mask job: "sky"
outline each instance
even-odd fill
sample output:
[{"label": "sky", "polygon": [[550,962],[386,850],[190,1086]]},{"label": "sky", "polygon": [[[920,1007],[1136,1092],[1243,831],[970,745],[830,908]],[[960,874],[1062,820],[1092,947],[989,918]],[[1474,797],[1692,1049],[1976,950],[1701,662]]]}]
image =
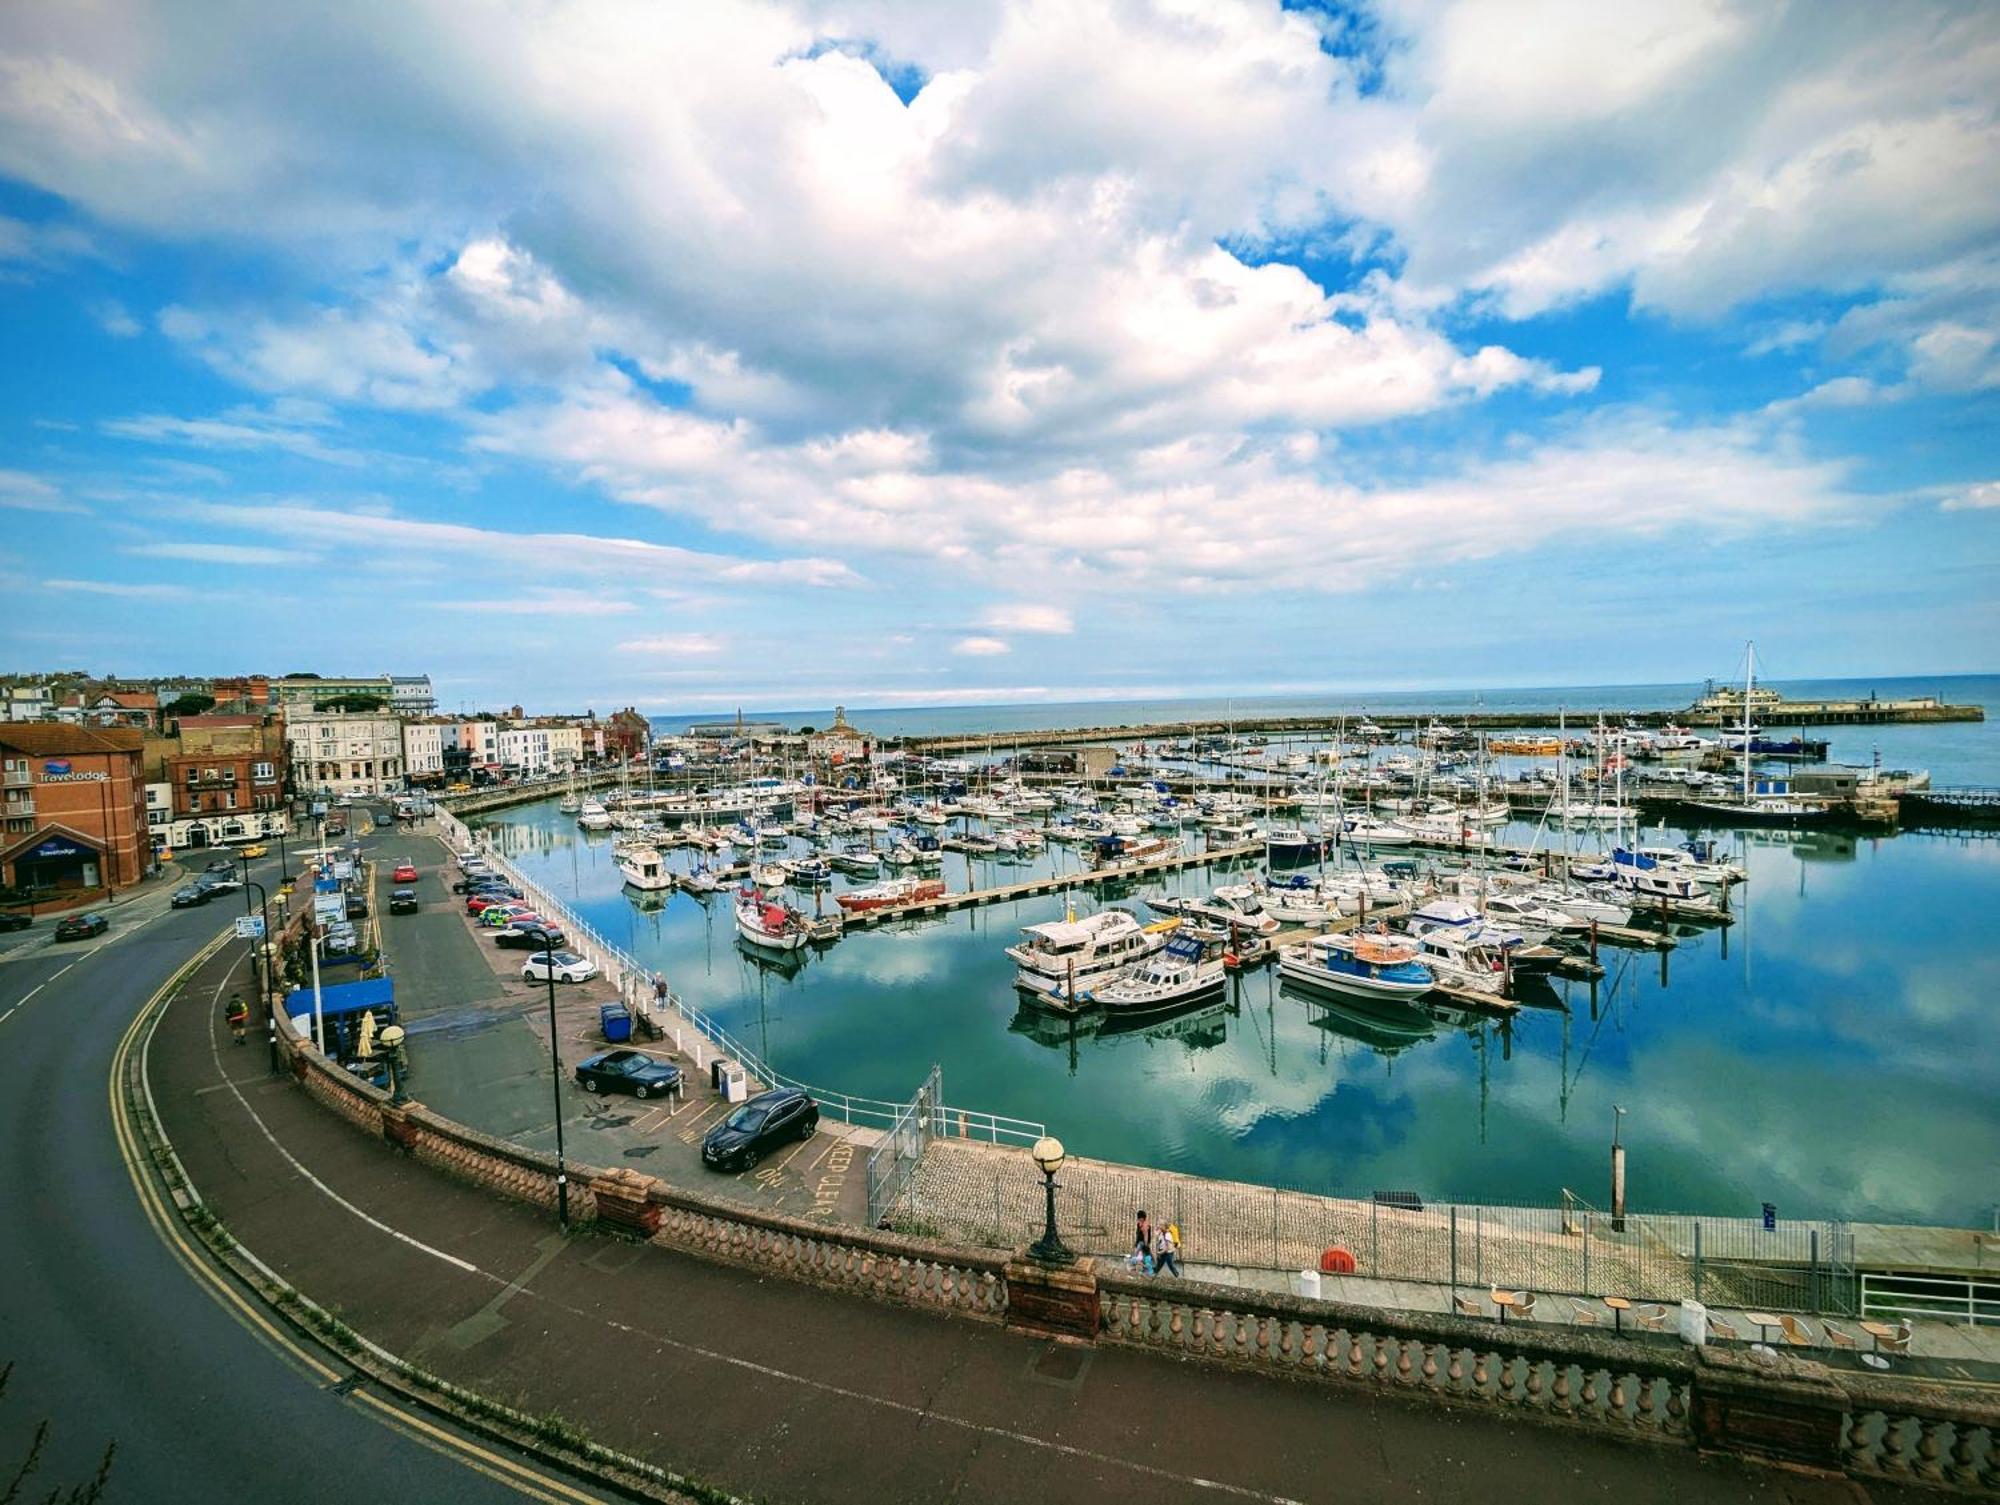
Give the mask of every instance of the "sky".
[{"label": "sky", "polygon": [[808,704],[915,705],[1365,688],[1683,681],[1732,673],[1749,638],[1773,678],[2000,668],[2000,10],[1988,5],[1390,0],[1342,6],[1186,0],[779,4],[430,0],[331,7],[13,0],[0,27],[0,670],[118,673],[432,673],[444,703],[685,711]]}]

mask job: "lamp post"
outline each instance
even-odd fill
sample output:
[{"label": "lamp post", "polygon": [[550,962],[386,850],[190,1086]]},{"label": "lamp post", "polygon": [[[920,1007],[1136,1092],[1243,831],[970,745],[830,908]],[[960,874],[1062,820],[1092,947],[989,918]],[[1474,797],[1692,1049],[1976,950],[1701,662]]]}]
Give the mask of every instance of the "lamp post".
[{"label": "lamp post", "polygon": [[561,1101],[561,1063],[558,1046],[556,1003],[556,951],[552,946],[541,953],[544,963],[547,988],[556,1142],[558,1211],[559,1223],[565,1230],[568,1226],[568,1197]]},{"label": "lamp post", "polygon": [[1030,1257],[1041,1263],[1066,1266],[1073,1261],[1075,1255],[1063,1243],[1057,1230],[1055,1204],[1056,1183],[1053,1177],[1066,1158],[1062,1144],[1056,1138],[1045,1136],[1036,1142],[1031,1151],[1032,1157],[1044,1176],[1046,1203],[1045,1229],[1041,1237],[1028,1251]]},{"label": "lamp post", "polygon": [[285,827],[289,826],[290,814],[288,810],[285,815],[284,823],[276,833],[281,848],[281,862],[280,883],[286,882],[290,879]]},{"label": "lamp post", "polygon": [[410,1101],[406,1088],[409,1065],[405,1043],[406,1035],[402,1026],[391,1024],[382,1030],[377,1039],[390,1077],[391,1105],[402,1106]]},{"label": "lamp post", "polygon": [[1622,1144],[1622,1118],[1627,1110],[1622,1106],[1614,1105],[1614,1134],[1611,1152],[1611,1208],[1614,1231],[1624,1232],[1626,1198],[1625,1194],[1626,1166],[1625,1148]]}]

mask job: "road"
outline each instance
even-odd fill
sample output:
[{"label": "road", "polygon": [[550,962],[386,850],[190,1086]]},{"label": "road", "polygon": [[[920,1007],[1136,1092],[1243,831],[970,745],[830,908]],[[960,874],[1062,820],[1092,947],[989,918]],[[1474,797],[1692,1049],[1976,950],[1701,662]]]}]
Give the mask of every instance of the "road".
[{"label": "road", "polygon": [[[110,1499],[346,1501],[387,1488],[398,1497],[463,1503],[580,1497],[575,1489],[514,1488],[467,1466],[412,1429],[378,1420],[374,1407],[332,1391],[254,1333],[192,1278],[147,1220],[113,1132],[107,1086],[114,1050],[134,1012],[241,907],[235,895],[186,912],[166,909],[167,884],[109,909],[113,928],[104,938],[55,946],[46,920],[0,964],[0,1202],[0,1358],[15,1365],[0,1411],[0,1482],[11,1477],[39,1420],[52,1421],[52,1437],[28,1496],[88,1479],[113,1443]],[[254,862],[253,877],[273,887],[277,861]]]}]

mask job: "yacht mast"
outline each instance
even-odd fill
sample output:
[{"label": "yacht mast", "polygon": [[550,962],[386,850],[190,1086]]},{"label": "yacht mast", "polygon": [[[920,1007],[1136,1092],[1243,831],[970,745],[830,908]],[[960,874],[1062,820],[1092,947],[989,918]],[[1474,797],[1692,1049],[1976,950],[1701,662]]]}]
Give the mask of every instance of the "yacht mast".
[{"label": "yacht mast", "polygon": [[1746,643],[1746,680],[1742,716],[1742,801],[1747,810],[1751,803],[1751,754],[1750,711],[1751,695],[1754,684],[1754,641]]}]

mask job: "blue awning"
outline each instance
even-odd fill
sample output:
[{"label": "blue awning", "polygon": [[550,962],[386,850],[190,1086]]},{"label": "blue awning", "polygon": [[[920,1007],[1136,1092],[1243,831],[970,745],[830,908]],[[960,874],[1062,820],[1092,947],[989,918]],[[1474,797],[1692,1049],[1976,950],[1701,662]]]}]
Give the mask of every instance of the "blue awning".
[{"label": "blue awning", "polygon": [[[394,1010],[393,978],[383,977],[336,984],[323,984],[321,990],[321,1013],[328,1018],[359,1014],[371,1008],[379,1013]],[[285,1003],[287,1016],[311,1015],[313,1009],[313,993],[309,987],[288,993]]]}]

